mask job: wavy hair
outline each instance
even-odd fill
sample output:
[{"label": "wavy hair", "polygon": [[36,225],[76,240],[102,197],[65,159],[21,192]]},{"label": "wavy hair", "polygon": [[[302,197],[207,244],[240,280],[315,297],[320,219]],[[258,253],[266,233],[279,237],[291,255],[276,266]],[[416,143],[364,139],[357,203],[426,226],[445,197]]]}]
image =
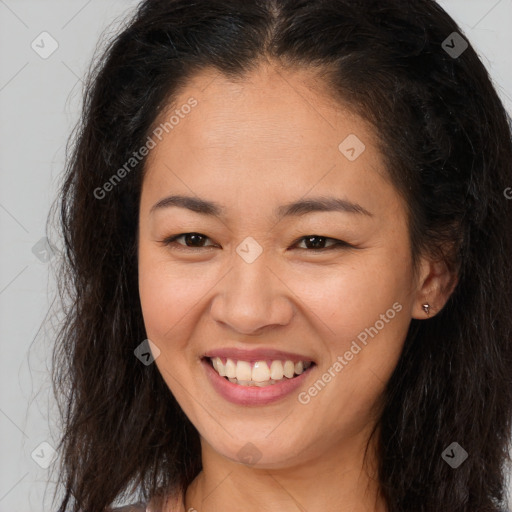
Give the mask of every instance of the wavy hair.
[{"label": "wavy hair", "polygon": [[[510,460],[512,401],[512,203],[505,192],[512,184],[512,141],[510,120],[486,70],[471,45],[459,56],[448,53],[445,41],[454,47],[453,31],[466,38],[452,18],[433,0],[145,0],[139,4],[120,32],[112,36],[88,73],[81,118],[72,135],[57,207],[65,251],[57,282],[65,318],[56,336],[52,375],[61,421],[59,484],[63,490],[58,512],[99,512],[133,491],[144,501],[164,490],[185,490],[201,469],[199,435],[174,398],[155,365],[143,366],[133,352],[146,336],[138,292],[137,236],[138,211],[145,158],[102,199],[94,193],[145,143],[158,116],[197,71],[210,67],[233,79],[241,79],[265,58],[298,68],[317,70],[331,95],[373,124],[391,181],[406,200],[413,259],[426,252],[444,259],[459,279],[444,309],[428,320],[411,322],[402,354],[384,392],[384,406],[379,422],[379,485],[390,512],[495,512],[506,503],[506,474]],[[470,454],[457,470],[449,466],[440,455],[455,440]]]}]

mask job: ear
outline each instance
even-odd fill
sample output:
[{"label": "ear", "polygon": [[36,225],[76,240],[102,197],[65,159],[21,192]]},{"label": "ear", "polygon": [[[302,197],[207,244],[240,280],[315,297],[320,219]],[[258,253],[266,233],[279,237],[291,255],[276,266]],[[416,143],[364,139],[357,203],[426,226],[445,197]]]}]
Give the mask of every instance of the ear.
[{"label": "ear", "polygon": [[[423,320],[435,316],[445,305],[453,291],[458,281],[457,271],[451,270],[445,260],[434,260],[425,257],[421,259],[418,275],[416,294],[415,300],[412,312],[412,318]],[[429,304],[428,313],[422,308],[424,304]]]}]

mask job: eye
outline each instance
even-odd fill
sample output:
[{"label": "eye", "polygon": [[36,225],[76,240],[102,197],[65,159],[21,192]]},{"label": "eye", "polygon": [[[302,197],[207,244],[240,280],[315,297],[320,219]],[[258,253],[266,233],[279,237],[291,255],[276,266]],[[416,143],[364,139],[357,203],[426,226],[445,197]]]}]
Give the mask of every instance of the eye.
[{"label": "eye", "polygon": [[[303,240],[307,248],[302,247],[298,248],[302,250],[318,251],[325,251],[334,249],[349,248],[353,246],[343,241],[332,238],[316,235],[311,235],[302,237],[296,241],[302,243]],[[331,246],[325,247],[318,247],[320,246],[324,246],[327,241],[333,242]]]},{"label": "eye", "polygon": [[[199,249],[206,246],[202,243],[210,238],[202,234],[193,232],[191,233],[184,233],[176,235],[171,236],[163,240],[162,243],[163,245],[167,246],[171,245],[178,246],[177,248],[185,250],[190,249]],[[185,242],[185,245],[176,241],[182,238]]]},{"label": "eye", "polygon": [[[295,241],[293,245],[304,242],[307,247],[299,247],[300,250],[305,250],[309,252],[318,252],[336,249],[349,248],[355,248],[346,242],[332,238],[316,235],[311,235],[302,237]],[[184,233],[168,237],[161,242],[163,245],[168,246],[172,245],[179,250],[198,249],[206,247],[214,247],[216,244],[205,245],[204,242],[210,238],[200,233],[192,232],[190,233]],[[331,246],[325,247],[326,242],[331,241]],[[185,244],[178,242],[179,238],[184,240]]]}]

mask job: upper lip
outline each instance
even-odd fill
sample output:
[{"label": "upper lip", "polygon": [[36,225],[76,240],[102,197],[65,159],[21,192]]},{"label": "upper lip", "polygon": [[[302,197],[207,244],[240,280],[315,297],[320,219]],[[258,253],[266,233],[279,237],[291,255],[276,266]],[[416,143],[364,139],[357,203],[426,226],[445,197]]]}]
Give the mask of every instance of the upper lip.
[{"label": "upper lip", "polygon": [[289,360],[293,362],[297,362],[302,361],[306,362],[310,361],[314,362],[313,359],[308,356],[267,348],[262,348],[250,350],[231,348],[221,348],[208,351],[203,357],[209,358],[220,357],[251,362],[255,361],[274,360]]}]

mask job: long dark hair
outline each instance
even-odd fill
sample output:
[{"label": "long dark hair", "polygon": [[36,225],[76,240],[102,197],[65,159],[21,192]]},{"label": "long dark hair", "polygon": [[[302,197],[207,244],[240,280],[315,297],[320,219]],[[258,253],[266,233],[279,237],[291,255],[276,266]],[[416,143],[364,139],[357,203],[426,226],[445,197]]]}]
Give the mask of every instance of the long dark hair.
[{"label": "long dark hair", "polygon": [[[240,78],[265,58],[291,66],[320,70],[330,93],[374,125],[392,182],[407,201],[413,258],[425,252],[444,259],[458,276],[458,284],[443,310],[426,321],[412,320],[401,358],[384,391],[384,409],[379,422],[379,475],[382,493],[391,512],[492,512],[505,505],[507,464],[510,460],[512,401],[512,204],[505,191],[512,186],[512,149],[510,121],[484,66],[454,20],[433,0],[145,0],[89,72],[81,120],[74,133],[58,207],[66,255],[58,276],[65,318],[54,348],[53,377],[62,420],[59,478],[65,492],[58,512],[99,512],[133,491],[144,502],[163,489],[185,490],[201,469],[199,436],[169,390],[155,365],[140,364],[133,351],[146,337],[138,293],[137,239],[138,209],[145,158],[104,194],[95,193],[144,145],[159,114],[196,71],[212,66],[231,78]],[[467,451],[469,457],[454,470],[441,455],[454,441]]]}]

